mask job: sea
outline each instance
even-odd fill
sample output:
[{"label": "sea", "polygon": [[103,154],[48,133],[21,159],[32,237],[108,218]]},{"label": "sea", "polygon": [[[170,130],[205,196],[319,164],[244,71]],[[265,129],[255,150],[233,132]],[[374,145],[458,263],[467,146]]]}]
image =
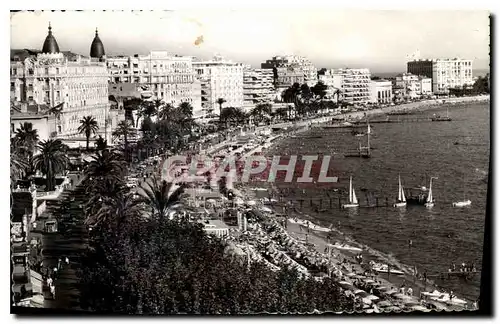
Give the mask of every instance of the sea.
[{"label": "sea", "polygon": [[[370,141],[372,158],[345,158],[343,153],[357,149],[360,143],[366,146],[367,136],[354,136],[349,129],[313,128],[306,132],[283,139],[269,150],[267,155],[329,155],[333,157],[329,165],[328,176],[338,176],[338,183],[323,185],[317,183],[307,184],[287,183],[278,179],[274,186],[317,224],[326,227],[333,226],[360,243],[368,246],[387,258],[409,267],[416,267],[419,272],[426,271],[430,276],[448,272],[453,262],[458,266],[463,262],[473,262],[477,269],[481,269],[487,193],[490,146],[490,107],[488,102],[435,107],[406,116],[391,116],[392,120],[400,118],[401,123],[372,123]],[[431,177],[435,177],[432,187],[435,204],[433,208],[409,205],[405,210],[391,207],[397,197],[399,175],[405,189],[429,187]],[[480,277],[479,273],[467,280],[458,278],[435,279],[436,284],[444,289],[451,290],[470,301],[479,298]],[[358,209],[341,209],[339,201],[347,202],[350,176],[360,205]],[[448,113],[452,122],[434,122],[421,120],[432,115],[444,116]],[[461,208],[453,207],[451,203],[470,198],[472,206]],[[378,205],[385,205],[386,200],[389,206],[371,207],[378,200]],[[372,121],[384,118],[372,117]],[[299,207],[298,200],[304,200]],[[320,207],[318,200],[323,200]]]}]

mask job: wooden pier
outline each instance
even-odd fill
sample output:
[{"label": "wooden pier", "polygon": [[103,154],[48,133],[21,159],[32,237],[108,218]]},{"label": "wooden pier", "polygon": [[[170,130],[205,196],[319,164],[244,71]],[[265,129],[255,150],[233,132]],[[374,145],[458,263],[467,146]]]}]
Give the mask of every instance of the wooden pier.
[{"label": "wooden pier", "polygon": [[[411,118],[393,119],[373,120],[369,120],[370,124],[391,123],[397,123],[418,122],[429,122],[433,120],[429,117],[409,117]],[[367,122],[366,120],[362,120],[358,121],[355,121],[351,123],[357,125],[363,124],[361,125],[365,126]]]}]

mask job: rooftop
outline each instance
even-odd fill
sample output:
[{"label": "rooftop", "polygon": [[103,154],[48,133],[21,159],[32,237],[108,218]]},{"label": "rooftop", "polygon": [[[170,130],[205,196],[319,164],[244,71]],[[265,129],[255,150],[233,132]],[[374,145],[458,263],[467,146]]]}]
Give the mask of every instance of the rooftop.
[{"label": "rooftop", "polygon": [[207,228],[227,229],[229,228],[223,221],[219,220],[207,220],[200,222],[203,223],[206,229]]}]

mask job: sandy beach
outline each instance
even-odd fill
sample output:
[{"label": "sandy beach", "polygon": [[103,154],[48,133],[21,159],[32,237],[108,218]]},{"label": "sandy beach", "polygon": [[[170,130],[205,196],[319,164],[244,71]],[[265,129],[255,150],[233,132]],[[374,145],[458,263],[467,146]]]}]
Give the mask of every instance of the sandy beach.
[{"label": "sandy beach", "polygon": [[[467,301],[456,295],[450,302],[449,293],[439,289],[430,279],[424,280],[422,273],[417,273],[415,268],[402,264],[397,260],[389,255],[384,254],[358,242],[345,235],[338,229],[333,226],[329,229],[322,228],[311,223],[307,224],[312,218],[277,202],[273,204],[266,204],[263,210],[271,209],[274,213],[268,215],[287,222],[280,222],[291,237],[324,256],[336,269],[340,269],[344,279],[354,276],[358,279],[348,281],[355,286],[359,286],[372,293],[375,286],[367,285],[365,281],[375,281],[378,287],[384,287],[397,292],[403,287],[406,291],[411,288],[413,297],[405,296],[406,302],[413,302],[419,305],[434,305],[434,308],[447,310],[474,309],[474,301]],[[424,110],[444,106],[452,107],[473,102],[480,102],[489,101],[489,96],[480,96],[476,97],[455,98],[443,100],[430,100],[394,106],[363,112],[357,112],[339,115],[335,116],[356,119],[362,118],[366,115],[377,115],[395,111],[405,111]],[[321,117],[287,125],[293,126],[294,130],[288,129],[291,133],[306,131],[313,124],[319,124],[329,122],[332,117]],[[391,269],[402,272],[400,274],[371,271],[369,264],[375,263],[379,265],[389,265]],[[239,189],[244,193],[244,200],[259,201],[255,191],[249,186],[245,186]],[[278,199],[279,193],[274,191],[273,187],[263,183],[267,190],[272,191],[271,197]],[[387,295],[387,299],[400,306],[397,300]],[[430,301],[424,294],[437,294]],[[355,257],[362,254],[362,263]],[[262,152],[265,148],[256,149]],[[261,199],[259,204],[263,204]]]}]

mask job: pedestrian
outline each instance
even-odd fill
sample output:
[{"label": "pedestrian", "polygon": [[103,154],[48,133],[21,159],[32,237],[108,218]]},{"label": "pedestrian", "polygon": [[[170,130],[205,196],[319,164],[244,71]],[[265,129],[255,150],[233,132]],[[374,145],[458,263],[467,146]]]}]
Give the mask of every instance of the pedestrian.
[{"label": "pedestrian", "polygon": [[413,290],[410,286],[407,290],[408,297],[409,296],[413,296]]},{"label": "pedestrian", "polygon": [[47,284],[50,288],[51,287],[53,283],[53,279],[50,277],[49,276],[47,280]]},{"label": "pedestrian", "polygon": [[52,295],[52,298],[55,299],[55,286],[50,286],[50,291]]},{"label": "pedestrian", "polygon": [[58,268],[56,267],[54,267],[53,270],[54,278],[58,279],[57,278]]},{"label": "pedestrian", "polygon": [[68,266],[69,264],[69,259],[66,255],[65,260],[65,262]]}]

